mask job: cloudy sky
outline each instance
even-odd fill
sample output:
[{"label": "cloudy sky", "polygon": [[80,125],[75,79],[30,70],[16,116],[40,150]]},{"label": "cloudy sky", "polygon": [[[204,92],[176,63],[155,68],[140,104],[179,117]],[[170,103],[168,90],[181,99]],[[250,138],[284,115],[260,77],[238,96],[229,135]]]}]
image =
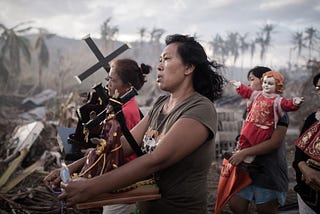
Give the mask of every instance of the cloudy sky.
[{"label": "cloudy sky", "polygon": [[165,30],[165,34],[177,33],[192,34],[197,33],[200,39],[206,41],[210,41],[218,33],[223,36],[229,32],[238,32],[242,34],[248,33],[252,38],[265,24],[274,24],[275,28],[273,36],[274,40],[273,48],[276,48],[277,43],[283,44],[291,39],[292,32],[303,31],[308,27],[313,27],[320,30],[320,0],[314,0],[195,0],[77,0],[0,0],[0,23],[2,23],[7,27],[12,27],[19,23],[27,21],[33,21],[32,26],[42,27],[53,33],[69,38],[80,39],[85,35],[90,33],[94,37],[99,37],[100,26],[107,18],[112,17],[111,24],[119,28],[119,34],[118,39],[124,41],[132,41],[137,39],[139,34],[139,29],[143,27],[150,31],[154,28],[161,28]]}]

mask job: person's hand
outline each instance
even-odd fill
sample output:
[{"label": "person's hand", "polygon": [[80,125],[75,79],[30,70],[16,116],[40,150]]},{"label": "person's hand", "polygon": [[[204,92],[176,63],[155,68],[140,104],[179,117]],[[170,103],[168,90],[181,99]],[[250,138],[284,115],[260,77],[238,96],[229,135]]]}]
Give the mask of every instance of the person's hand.
[{"label": "person's hand", "polygon": [[298,106],[302,104],[304,101],[304,97],[297,97],[293,98],[293,101],[294,105]]},{"label": "person's hand", "polygon": [[58,197],[59,200],[63,200],[65,201],[67,206],[72,206],[80,202],[83,202],[88,200],[94,196],[94,192],[90,191],[93,188],[90,188],[90,180],[85,178],[77,178],[68,183],[61,182],[60,187],[64,190]]},{"label": "person's hand", "polygon": [[240,81],[231,80],[230,83],[237,89],[240,87],[241,83]]},{"label": "person's hand", "polygon": [[308,185],[315,190],[319,192],[320,192],[320,171],[318,171],[306,165],[303,170],[302,173],[302,180]]},{"label": "person's hand", "polygon": [[245,150],[241,150],[237,151],[234,153],[233,154],[228,160],[232,165],[236,166],[242,162],[246,157],[247,156],[245,152]]},{"label": "person's hand", "polygon": [[46,187],[50,189],[54,189],[60,186],[61,179],[60,176],[60,169],[56,169],[54,170],[47,175],[44,179],[44,183]]}]

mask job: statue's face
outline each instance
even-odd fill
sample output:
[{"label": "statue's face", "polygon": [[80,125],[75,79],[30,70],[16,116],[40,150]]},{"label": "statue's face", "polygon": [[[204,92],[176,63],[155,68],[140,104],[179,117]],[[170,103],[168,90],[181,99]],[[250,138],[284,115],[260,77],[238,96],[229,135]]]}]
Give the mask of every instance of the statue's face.
[{"label": "statue's face", "polygon": [[276,82],[274,77],[267,77],[267,76],[263,78],[262,87],[264,92],[267,93],[275,93],[276,89]]}]

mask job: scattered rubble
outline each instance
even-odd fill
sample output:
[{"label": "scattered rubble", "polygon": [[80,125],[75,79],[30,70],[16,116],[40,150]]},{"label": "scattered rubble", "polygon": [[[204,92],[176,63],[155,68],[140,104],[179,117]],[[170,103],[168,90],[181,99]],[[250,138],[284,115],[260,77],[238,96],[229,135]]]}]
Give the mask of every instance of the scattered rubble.
[{"label": "scattered rubble", "polygon": [[[56,97],[56,93],[47,91],[43,96],[36,96],[38,99],[25,99],[22,102],[23,97],[16,97],[1,95],[0,112],[1,119],[0,126],[0,213],[101,213],[100,208],[80,211],[71,208],[67,208],[57,199],[57,195],[46,188],[43,182],[44,177],[53,169],[60,167],[61,152],[57,140],[57,125],[74,125],[75,120],[74,115],[64,113],[71,111],[78,106],[69,103],[74,102],[72,94],[66,98],[64,104],[60,106],[55,106],[51,103],[59,103],[52,100]],[[39,118],[39,114],[31,114],[26,118],[27,112],[37,112],[40,107],[44,112]],[[77,100],[80,104],[82,100]],[[64,111],[60,112],[61,108]]]}]

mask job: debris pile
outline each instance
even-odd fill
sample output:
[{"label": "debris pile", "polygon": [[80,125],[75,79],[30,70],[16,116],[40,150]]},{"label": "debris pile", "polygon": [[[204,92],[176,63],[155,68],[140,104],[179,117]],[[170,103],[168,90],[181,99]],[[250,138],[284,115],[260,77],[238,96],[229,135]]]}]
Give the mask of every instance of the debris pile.
[{"label": "debris pile", "polygon": [[57,193],[52,192],[46,188],[43,182],[44,177],[52,170],[60,167],[61,153],[57,140],[57,126],[74,126],[76,119],[73,113],[77,107],[75,103],[81,103],[80,97],[71,94],[66,98],[62,98],[59,102],[55,92],[47,90],[42,96],[40,94],[32,98],[13,97],[1,95],[0,112],[1,119],[0,124],[0,213],[101,213],[100,208],[80,211],[72,208],[66,208],[61,201],[57,200]]}]

